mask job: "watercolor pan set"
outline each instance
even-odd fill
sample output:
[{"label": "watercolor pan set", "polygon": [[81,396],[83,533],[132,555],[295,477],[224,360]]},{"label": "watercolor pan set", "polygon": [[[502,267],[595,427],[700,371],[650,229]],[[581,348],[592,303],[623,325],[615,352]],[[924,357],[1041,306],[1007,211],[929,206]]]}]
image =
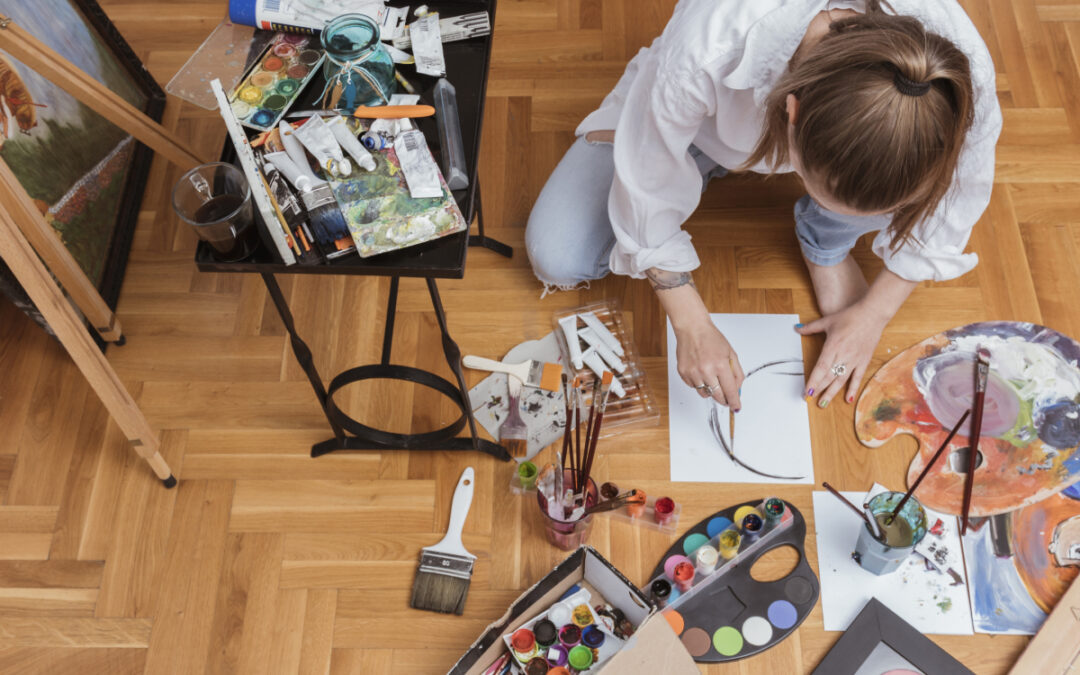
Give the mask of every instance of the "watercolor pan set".
[{"label": "watercolor pan set", "polygon": [[234,112],[243,126],[262,131],[273,129],[320,68],[325,57],[324,52],[313,43],[313,38],[294,34],[279,34],[271,43],[229,97]]},{"label": "watercolor pan set", "polygon": [[[606,409],[604,421],[605,436],[615,433],[615,429],[631,424],[645,426],[657,425],[660,419],[660,408],[650,387],[627,322],[612,299],[556,313],[553,318],[554,329],[569,377],[580,376],[585,390],[591,392],[593,380],[600,375],[584,361],[590,361],[598,367],[613,370],[615,381]],[[618,347],[613,355],[604,348],[604,340],[612,338],[617,341]],[[607,359],[619,361],[621,372],[615,372]],[[570,325],[577,339],[572,342],[567,339],[571,332]],[[586,396],[586,405],[590,402],[590,396]]]},{"label": "watercolor pan set", "polygon": [[[820,592],[820,583],[806,559],[804,546],[806,523],[800,512],[790,504],[774,497],[765,500],[740,504],[720,511],[696,524],[665,553],[645,588],[656,605],[662,607],[664,615],[692,657],[699,662],[721,662],[738,660],[762,652],[783,640],[797,628],[813,609]],[[799,551],[800,559],[795,569],[786,577],[770,582],[757,581],[750,576],[753,565],[765,552],[788,545]]]}]

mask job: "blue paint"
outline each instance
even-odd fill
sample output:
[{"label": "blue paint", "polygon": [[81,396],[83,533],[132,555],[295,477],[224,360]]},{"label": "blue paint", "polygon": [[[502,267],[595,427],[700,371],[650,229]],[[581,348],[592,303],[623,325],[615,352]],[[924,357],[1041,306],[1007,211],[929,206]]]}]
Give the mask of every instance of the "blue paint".
[{"label": "blue paint", "polygon": [[1019,576],[1012,558],[997,558],[994,553],[987,526],[978,532],[969,534],[963,539],[964,555],[968,563],[969,576],[968,587],[973,590],[972,616],[976,631],[997,632],[1023,632],[1035,634],[1048,616],[1035,604]]},{"label": "blue paint", "polygon": [[785,630],[792,627],[796,624],[798,617],[797,611],[793,604],[785,600],[778,600],[771,603],[767,611],[768,619],[773,625],[782,630]]},{"label": "blue paint", "polygon": [[707,534],[710,539],[717,536],[718,534],[732,525],[732,521],[730,519],[723,517],[716,517],[709,521],[707,525]]},{"label": "blue paint", "polygon": [[1080,483],[1075,483],[1061,492],[1062,495],[1075,500],[1080,500]]}]

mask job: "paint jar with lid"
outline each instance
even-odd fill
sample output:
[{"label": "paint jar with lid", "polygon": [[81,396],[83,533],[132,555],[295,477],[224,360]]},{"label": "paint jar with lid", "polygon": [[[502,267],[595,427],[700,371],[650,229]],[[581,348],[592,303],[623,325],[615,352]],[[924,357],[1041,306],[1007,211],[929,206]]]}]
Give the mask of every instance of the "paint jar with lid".
[{"label": "paint jar with lid", "polygon": [[573,624],[567,624],[560,629],[559,634],[559,639],[562,645],[571,648],[578,645],[581,639],[581,628]]},{"label": "paint jar with lid", "polygon": [[561,644],[552,645],[547,651],[546,657],[550,665],[555,666],[565,666],[568,661],[569,648],[568,648]]},{"label": "paint jar with lid", "polygon": [[742,537],[744,541],[749,542],[756,541],[761,535],[764,525],[763,519],[756,513],[750,513],[744,517],[741,524],[742,528]]},{"label": "paint jar with lid", "polygon": [[558,602],[551,607],[548,611],[548,619],[554,624],[556,628],[560,628],[565,625],[571,623],[572,613],[572,608],[563,602]]},{"label": "paint jar with lid", "polygon": [[541,619],[534,624],[533,629],[534,636],[541,649],[546,649],[557,642],[557,628],[551,620],[547,619]]},{"label": "paint jar with lid", "polygon": [[668,604],[672,591],[671,583],[666,579],[661,578],[653,581],[650,587],[650,593],[653,601],[657,607],[662,609]]},{"label": "paint jar with lid", "polygon": [[693,585],[693,581],[695,577],[695,567],[688,561],[680,561],[674,568],[673,575],[673,580],[677,588],[682,592],[688,591]]},{"label": "paint jar with lid", "polygon": [[593,651],[589,648],[579,644],[570,650],[569,659],[569,664],[571,668],[579,673],[586,671],[593,665],[594,659]]},{"label": "paint jar with lid", "polygon": [[640,517],[644,514],[646,507],[646,502],[647,494],[642,490],[638,489],[637,494],[641,501],[628,503],[625,507],[627,514],[632,518],[636,518]]},{"label": "paint jar with lid", "polygon": [[330,21],[322,31],[320,39],[327,58],[323,66],[326,85],[322,99],[322,107],[351,113],[359,106],[374,106],[387,104],[395,88],[394,65],[389,54],[381,42],[378,25],[364,14],[344,14]]},{"label": "paint jar with lid", "polygon": [[604,644],[606,637],[597,625],[590,625],[583,630],[582,637],[582,644],[591,649],[598,649]]},{"label": "paint jar with lid", "polygon": [[548,671],[547,675],[571,675],[570,671],[566,667],[562,666],[555,666]]},{"label": "paint jar with lid", "polygon": [[546,675],[549,669],[549,665],[546,659],[538,656],[527,662],[524,670],[526,675]]},{"label": "paint jar with lid", "polygon": [[521,628],[514,632],[511,637],[511,645],[515,658],[522,663],[526,663],[531,659],[539,654],[539,649],[536,643],[535,637],[532,631],[525,628]]},{"label": "paint jar with lid", "polygon": [[732,528],[729,528],[720,533],[718,541],[718,552],[720,556],[726,560],[730,560],[738,554],[741,543],[742,537],[738,531]]},{"label": "paint jar with lid", "polygon": [[764,513],[766,529],[770,529],[779,525],[786,510],[786,505],[782,499],[775,497],[771,497],[766,500],[762,509]]},{"label": "paint jar with lid", "polygon": [[659,497],[654,504],[654,519],[657,524],[662,525],[668,523],[674,514],[675,506],[675,501],[668,497]]},{"label": "paint jar with lid", "polygon": [[696,572],[700,576],[707,576],[711,574],[715,571],[719,558],[719,554],[717,549],[709,545],[703,545],[697,549],[694,554]]}]

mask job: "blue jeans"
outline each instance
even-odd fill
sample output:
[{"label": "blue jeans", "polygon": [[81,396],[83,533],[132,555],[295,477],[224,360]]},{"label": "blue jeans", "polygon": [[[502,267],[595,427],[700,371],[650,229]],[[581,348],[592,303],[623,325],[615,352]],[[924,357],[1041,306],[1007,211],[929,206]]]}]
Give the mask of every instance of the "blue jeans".
[{"label": "blue jeans", "polygon": [[[613,146],[609,143],[588,141],[579,137],[564,156],[546,183],[535,203],[529,218],[525,239],[527,252],[535,274],[548,290],[569,290],[591,280],[602,278],[609,273],[609,256],[616,239],[608,215],[608,197],[614,175]],[[843,261],[861,235],[888,227],[890,216],[844,216],[824,209],[806,195],[794,206],[796,235],[805,258],[816,265],[831,266]],[[691,145],[690,151],[702,175],[702,192],[711,178],[724,176],[728,172]]]}]

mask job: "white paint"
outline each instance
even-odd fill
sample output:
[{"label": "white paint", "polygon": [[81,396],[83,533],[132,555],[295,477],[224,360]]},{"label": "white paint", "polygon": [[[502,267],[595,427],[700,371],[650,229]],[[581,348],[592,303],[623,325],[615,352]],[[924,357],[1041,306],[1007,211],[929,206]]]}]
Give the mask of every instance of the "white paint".
[{"label": "white paint", "polygon": [[742,634],[745,641],[751,645],[760,646],[766,644],[772,638],[773,630],[771,625],[765,618],[758,616],[754,616],[747,619],[742,626]]}]

